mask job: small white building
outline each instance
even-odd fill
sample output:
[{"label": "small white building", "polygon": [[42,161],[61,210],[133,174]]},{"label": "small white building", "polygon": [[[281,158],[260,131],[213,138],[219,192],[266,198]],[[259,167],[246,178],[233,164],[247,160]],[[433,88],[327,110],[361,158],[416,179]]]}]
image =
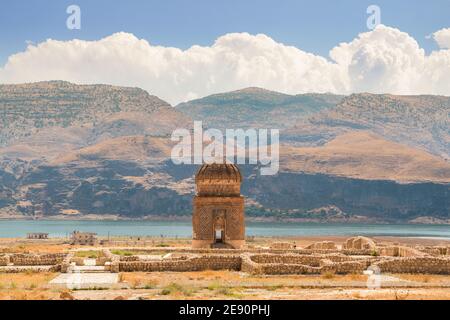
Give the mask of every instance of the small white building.
[{"label": "small white building", "polygon": [[27,233],[27,239],[48,239],[48,233]]}]

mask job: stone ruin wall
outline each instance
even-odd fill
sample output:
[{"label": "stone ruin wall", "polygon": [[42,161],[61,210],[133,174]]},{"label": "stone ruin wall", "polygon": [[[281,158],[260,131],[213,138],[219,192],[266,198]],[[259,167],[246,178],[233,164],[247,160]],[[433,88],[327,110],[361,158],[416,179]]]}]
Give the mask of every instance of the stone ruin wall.
[{"label": "stone ruin wall", "polygon": [[428,256],[428,254],[424,252],[417,250],[418,249],[402,246],[390,246],[386,247],[382,247],[376,250],[382,256],[401,257],[405,257]]},{"label": "stone ruin wall", "polygon": [[434,256],[450,256],[450,247],[436,246],[438,247],[423,247],[419,248],[420,251],[427,254]]},{"label": "stone ruin wall", "polygon": [[9,255],[3,255],[1,256],[0,257],[0,266],[7,266],[10,262],[10,260]]},{"label": "stone ruin wall", "polygon": [[[379,266],[381,273],[450,274],[450,247],[420,247],[414,248],[403,246],[378,246],[374,249],[371,242],[358,240],[348,241],[345,249],[337,250],[329,243],[312,246],[308,249],[295,249],[261,248],[233,250],[223,249],[149,248],[138,248],[140,252],[151,254],[161,254],[162,250],[173,254],[163,259],[157,260],[146,260],[137,255],[131,256],[121,256],[113,254],[109,249],[104,249],[102,257],[96,260],[96,265],[105,265],[105,270],[113,272],[133,272],[174,271],[178,272],[212,270],[230,270],[241,271],[253,274],[310,274],[333,273],[342,274],[355,273],[360,274],[370,266]],[[37,267],[33,270],[37,272],[59,271],[64,272],[70,272],[72,261],[82,265],[82,258],[77,259],[72,252],[66,254],[62,253],[54,254],[0,254],[0,267],[14,264],[1,272],[24,272],[24,266],[42,266],[42,268]]]},{"label": "stone ruin wall", "polygon": [[334,254],[330,255],[312,255],[308,256],[288,255],[276,255],[267,254],[263,255],[243,255],[242,266],[242,271],[254,274],[319,274],[328,272],[341,274],[350,273],[360,273],[367,269],[373,259],[353,259],[347,256]]},{"label": "stone ruin wall", "polygon": [[[124,248],[119,248],[120,249],[134,251],[138,251],[144,254],[158,254],[162,251],[169,253],[198,254],[214,254],[225,255],[229,254],[233,255],[246,253],[259,254],[265,253],[278,254],[301,254],[305,255],[316,254],[324,254],[341,253],[345,255],[369,255],[373,254],[373,250],[363,249],[344,249],[340,250],[336,249],[285,249],[263,248],[239,249],[215,249],[211,248],[205,249],[181,248],[167,247],[169,248],[144,248],[140,247]],[[129,260],[135,260],[139,258],[135,255],[131,256],[120,256],[120,259],[124,261]]]},{"label": "stone ruin wall", "polygon": [[410,257],[406,258],[393,258],[380,261],[373,264],[379,267],[381,272],[392,273],[401,273],[424,274],[450,274],[450,258],[426,257]]},{"label": "stone ruin wall", "polygon": [[[214,254],[209,254],[185,256],[163,260],[140,260],[138,256],[128,257],[116,257],[116,261],[111,263],[111,272],[128,272],[141,271],[145,272],[162,271],[174,271],[178,272],[212,270],[232,270],[241,271],[253,274],[319,274],[326,273],[347,274],[351,273],[360,274],[371,265],[378,266],[382,272],[393,273],[415,273],[450,274],[450,257],[436,257],[428,256],[422,253],[415,257],[417,250],[405,247],[397,247],[396,249],[390,248],[385,254],[391,253],[398,256],[384,256],[362,255],[352,256],[340,253],[320,253],[310,252],[306,255],[301,253],[268,253]],[[355,252],[361,253],[359,249]]]},{"label": "stone ruin wall", "polygon": [[59,264],[55,264],[57,265],[43,266],[8,266],[1,270],[1,273],[21,273],[31,271],[29,272],[38,273],[57,272],[61,272],[61,265]]},{"label": "stone ruin wall", "polygon": [[66,273],[70,271],[70,266],[72,258],[73,260],[74,255],[75,254],[71,252],[66,255],[61,263],[61,267],[60,268],[62,273]]},{"label": "stone ruin wall", "polygon": [[359,259],[356,261],[349,257],[337,255],[321,256],[290,254],[291,255],[270,254],[258,255],[242,254],[240,255],[206,255],[187,258],[179,258],[167,260],[148,261],[142,260],[119,260],[118,265],[117,272],[128,272],[141,271],[145,272],[160,271],[175,271],[180,272],[210,270],[233,270],[246,272],[254,274],[319,274],[324,272],[347,273],[354,273],[361,272],[366,269],[370,264],[371,259]]},{"label": "stone ruin wall", "polygon": [[165,260],[149,261],[139,260],[141,261],[119,261],[118,263],[120,272],[127,272],[142,271],[146,272],[163,271],[170,271],[181,272],[192,271],[215,270],[232,270],[239,271],[241,268],[241,257],[238,255],[205,255],[201,256],[196,256],[188,258],[181,258]]},{"label": "stone ruin wall", "polygon": [[16,266],[44,266],[55,265],[61,263],[66,255],[62,253],[56,253],[54,254],[43,254],[39,255],[31,254],[11,254],[0,257],[0,265],[5,266],[12,264]]},{"label": "stone ruin wall", "polygon": [[57,253],[55,254],[7,254],[0,256],[0,266],[4,267],[0,272],[7,273],[17,273],[29,271],[38,272],[57,272],[61,271],[61,263],[66,255],[62,253]]}]

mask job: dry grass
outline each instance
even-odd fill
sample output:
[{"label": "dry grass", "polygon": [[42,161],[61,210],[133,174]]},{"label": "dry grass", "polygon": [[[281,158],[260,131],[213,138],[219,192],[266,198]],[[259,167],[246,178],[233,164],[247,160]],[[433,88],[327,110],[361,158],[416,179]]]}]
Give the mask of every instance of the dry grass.
[{"label": "dry grass", "polygon": [[76,251],[75,253],[75,257],[84,258],[89,258],[94,259],[99,258],[104,256],[104,255],[103,251],[89,250],[84,250],[80,251]]},{"label": "dry grass", "polygon": [[[78,290],[70,293],[77,299],[114,299],[118,297],[134,299],[138,298],[151,299],[295,299],[388,299],[396,300],[415,299],[450,299],[450,288],[418,288],[396,289],[383,288],[376,290],[369,290],[364,287],[355,288],[354,283],[364,284],[367,277],[359,274],[349,275],[333,275],[332,279],[327,279],[320,275],[315,276],[307,275],[277,276],[254,276],[232,271],[203,271],[201,272],[153,272],[119,273],[120,280],[129,284],[129,289],[93,290]],[[62,289],[53,289],[48,286],[48,282],[55,277],[57,273],[21,273],[17,274],[0,274],[0,299],[61,299]],[[448,280],[449,276],[403,275],[393,275],[415,281],[419,280],[432,282]]]},{"label": "dry grass", "polygon": [[257,289],[273,291],[282,291],[288,288],[317,287],[323,287],[340,285],[345,286],[351,286],[355,283],[365,286],[368,276],[360,274],[339,275],[331,274],[330,277],[327,275],[295,275],[273,276],[262,276],[250,275],[233,271],[218,271],[206,270],[208,271],[190,272],[156,272],[146,273],[142,272],[124,273],[120,273],[120,279],[129,284],[131,288],[144,288],[148,283],[151,288],[164,288],[172,283],[176,283],[184,287],[192,287],[199,291],[211,292],[215,292],[225,288],[238,289]]},{"label": "dry grass", "polygon": [[50,290],[48,287],[48,282],[53,279],[56,275],[55,273],[31,273],[0,274],[0,300],[41,300],[54,299],[58,298],[58,294],[57,290]]},{"label": "dry grass", "polygon": [[29,285],[33,285],[36,287],[41,287],[48,284],[49,281],[56,277],[57,273],[33,273],[27,272],[29,273],[14,273],[10,274],[0,273],[0,288],[7,288],[11,286],[11,284],[15,284],[16,288],[27,288],[31,286]]},{"label": "dry grass", "polygon": [[31,291],[29,290],[15,290],[11,291],[0,291],[0,300],[52,300],[59,299],[60,293],[56,291],[38,290]]},{"label": "dry grass", "polygon": [[120,273],[119,276],[120,281],[129,284],[131,288],[136,289],[136,288],[151,289],[155,288],[159,285],[159,281],[158,277],[153,276],[153,274],[149,273],[136,272],[134,273]]},{"label": "dry grass", "polygon": [[410,281],[419,282],[431,285],[434,284],[446,284],[450,285],[450,275],[438,275],[418,274],[397,274],[394,276],[404,280]]},{"label": "dry grass", "polygon": [[33,243],[9,243],[11,244],[1,246],[0,252],[5,253],[56,253],[67,252],[71,248],[70,245],[60,244]]},{"label": "dry grass", "polygon": [[173,282],[161,289],[160,295],[162,295],[174,297],[184,296],[188,297],[192,296],[195,292],[192,288],[185,287],[179,284]]},{"label": "dry grass", "polygon": [[[330,294],[329,298],[334,299],[379,300],[450,300],[450,289],[446,288],[442,288],[424,289],[420,288],[418,289],[390,289],[368,290],[344,290]],[[320,299],[319,295],[315,294],[313,299]],[[311,295],[315,292],[311,290]]]},{"label": "dry grass", "polygon": [[322,278],[329,280],[329,279],[333,279],[335,277],[335,273],[331,272],[326,272],[322,274]]}]

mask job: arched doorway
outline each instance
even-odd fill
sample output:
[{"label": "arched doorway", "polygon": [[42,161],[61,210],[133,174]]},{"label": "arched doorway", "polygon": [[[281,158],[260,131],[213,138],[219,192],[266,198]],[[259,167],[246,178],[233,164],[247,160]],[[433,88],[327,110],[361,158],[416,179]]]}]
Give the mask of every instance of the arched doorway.
[{"label": "arched doorway", "polygon": [[217,243],[225,243],[225,222],[224,213],[222,213],[215,218],[214,227],[214,242]]}]

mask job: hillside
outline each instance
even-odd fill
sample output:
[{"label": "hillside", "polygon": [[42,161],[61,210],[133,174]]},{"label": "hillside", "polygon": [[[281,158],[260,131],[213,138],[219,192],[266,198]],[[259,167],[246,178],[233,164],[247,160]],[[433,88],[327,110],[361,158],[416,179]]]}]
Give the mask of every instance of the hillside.
[{"label": "hillside", "polygon": [[[145,134],[148,128],[151,134],[170,133],[174,126],[187,124],[185,117],[176,111],[167,103],[141,89],[103,85],[78,85],[61,81],[52,81],[28,84],[14,85],[0,85],[0,147],[27,142],[32,145],[45,143],[50,137],[59,141],[61,136],[76,140],[81,137],[89,141],[97,141],[103,136],[111,137],[134,133]],[[75,141],[74,146],[79,146],[80,141]]]},{"label": "hillside", "polygon": [[193,118],[219,128],[254,127],[281,128],[280,171],[277,176],[260,176],[257,166],[241,165],[244,177],[242,192],[246,196],[247,215],[272,219],[297,218],[325,221],[423,221],[422,217],[432,217],[447,220],[450,215],[450,165],[445,156],[449,153],[448,97],[414,96],[414,97],[360,94],[347,97],[311,94],[292,96],[256,88],[251,88],[207,97],[174,107],[140,89],[98,85],[80,86],[64,82],[46,82],[34,84],[0,86],[0,121],[9,125],[0,129],[0,217],[20,216],[29,218],[70,217],[92,214],[108,217],[141,218],[149,216],[186,216],[192,212],[195,165],[174,165],[170,159],[172,143],[169,136],[174,128],[190,128]]},{"label": "hillside", "polygon": [[423,151],[386,140],[371,133],[363,131],[355,131],[341,135],[320,147],[309,147],[303,148],[286,145],[281,149],[281,167],[285,170],[292,172],[315,173],[369,180],[392,180],[405,183],[412,182],[431,182],[450,183],[450,163],[438,157]]},{"label": "hillside", "polygon": [[322,144],[345,132],[356,130],[364,130],[373,132],[389,140],[427,151],[446,159],[450,159],[450,97],[436,96],[406,96],[363,94],[354,94],[345,98],[334,108],[314,115],[283,132],[285,140],[293,142]]},{"label": "hillside", "polygon": [[312,94],[290,95],[280,93],[259,88],[248,88],[240,90],[213,95],[202,98],[177,105],[176,109],[184,113],[194,120],[203,120],[206,126],[220,129],[227,128],[246,128],[250,127],[261,128],[286,128],[292,126],[300,119],[302,119],[311,114],[334,107],[342,98],[342,96],[327,94]]},{"label": "hillside", "polygon": [[63,165],[72,162],[85,160],[89,161],[102,160],[112,160],[133,161],[138,163],[155,162],[169,159],[171,152],[171,145],[173,145],[169,139],[160,137],[132,136],[123,136],[105,140],[99,143],[70,152],[59,157],[49,164],[56,165]]}]

